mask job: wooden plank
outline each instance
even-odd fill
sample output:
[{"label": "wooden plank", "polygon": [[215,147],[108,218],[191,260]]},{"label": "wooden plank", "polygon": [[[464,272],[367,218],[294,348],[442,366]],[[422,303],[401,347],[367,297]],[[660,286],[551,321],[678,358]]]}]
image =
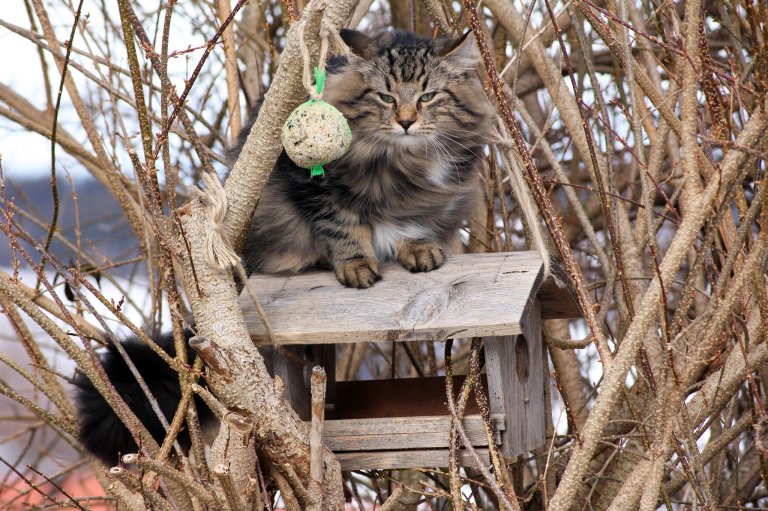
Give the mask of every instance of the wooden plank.
[{"label": "wooden plank", "polygon": [[[523,393],[523,402],[522,413],[518,413],[516,417],[510,419],[511,427],[516,427],[524,432],[526,451],[530,451],[544,445],[546,440],[545,436],[546,424],[545,414],[548,408],[545,403],[546,396],[545,387],[548,383],[548,379],[545,379],[545,373],[541,368],[545,365],[542,360],[546,356],[541,331],[541,316],[539,303],[537,299],[534,306],[528,316],[524,318],[523,335],[528,339],[529,363],[524,372],[528,377],[526,383],[520,386]],[[518,357],[516,370],[520,379],[520,366]]]},{"label": "wooden plank", "polygon": [[[325,423],[323,434],[323,443],[335,453],[355,451],[439,448],[447,448],[451,423],[450,416],[442,417],[420,417],[376,419],[332,420]],[[488,440],[481,415],[467,415],[462,423],[472,446],[488,448]],[[495,431],[503,431],[505,418],[496,414],[492,419]],[[495,441],[500,442],[500,434],[496,434]]]},{"label": "wooden plank", "polygon": [[544,376],[541,370],[543,353],[540,326],[540,308],[538,302],[534,302],[525,321],[523,335],[499,337],[485,340],[486,366],[489,397],[491,412],[505,414],[507,418],[505,431],[502,436],[502,451],[506,458],[517,456],[543,445],[545,430]]},{"label": "wooden plank", "polygon": [[[453,255],[440,269],[426,273],[411,273],[397,264],[385,264],[382,268],[383,279],[371,288],[363,290],[342,288],[331,271],[314,271],[294,276],[275,276],[253,275],[249,282],[257,290],[278,342],[284,344],[338,343],[373,341],[441,340],[455,336],[465,337],[514,335],[521,332],[521,322],[533,297],[538,290],[542,274],[542,262],[537,252],[515,252],[511,253]],[[241,294],[241,303],[252,338],[259,343],[267,342],[263,326],[248,296]]]},{"label": "wooden plank", "polygon": [[[276,349],[272,346],[260,346],[259,350],[264,358],[267,369],[272,377],[279,377],[284,384],[284,397],[291,405],[302,420],[309,420],[311,411],[310,394],[310,380],[312,368],[319,365],[324,368],[332,374],[335,367],[335,346],[323,345],[310,345],[306,346],[294,345]],[[326,390],[327,402],[332,402],[335,397],[335,381],[329,377]]]},{"label": "wooden plank", "polygon": [[[336,382],[336,396],[333,413],[329,418],[342,419],[376,418],[448,415],[445,390],[445,376],[434,377],[352,381]],[[467,404],[466,414],[480,413],[475,400],[470,399]],[[464,380],[464,376],[454,376],[454,389],[460,388]]]},{"label": "wooden plank", "polygon": [[[337,457],[343,471],[370,469],[403,469],[427,467],[447,467],[449,453],[448,449],[434,449],[430,450],[379,451],[353,452],[338,453]],[[459,454],[459,461],[462,466],[475,467],[475,463],[471,456],[462,449]],[[482,462],[486,465],[490,464],[488,450],[480,448],[476,450]]]}]

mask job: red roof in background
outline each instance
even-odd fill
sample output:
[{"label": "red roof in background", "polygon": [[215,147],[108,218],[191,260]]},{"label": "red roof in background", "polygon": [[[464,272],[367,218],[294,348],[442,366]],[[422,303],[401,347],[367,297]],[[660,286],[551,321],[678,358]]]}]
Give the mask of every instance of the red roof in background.
[{"label": "red roof in background", "polygon": [[[33,489],[24,480],[18,479],[14,484],[0,488],[0,511],[22,511],[39,506],[48,506],[53,504],[43,493],[61,505],[60,509],[79,509],[71,504],[69,498],[52,484],[39,476],[35,476],[31,481],[40,491]],[[95,476],[88,471],[79,471],[72,474],[66,479],[58,484],[62,490],[75,499],[81,499],[87,497],[104,497],[105,493]],[[113,502],[95,498],[91,500],[86,500],[79,503],[83,508],[95,511],[112,511],[117,508]]]},{"label": "red roof in background", "polygon": [[[15,484],[0,487],[0,511],[26,511],[34,507],[49,506],[53,503],[39,492],[32,489],[24,480],[17,480]],[[58,484],[62,490],[75,499],[81,499],[87,497],[104,497],[105,493],[95,476],[88,470],[82,470],[72,474],[66,479]],[[30,481],[38,487],[41,492],[55,500],[61,507],[52,509],[79,509],[68,502],[69,498],[63,493],[41,477],[36,476]],[[80,505],[90,511],[114,511],[117,507],[115,502],[95,498],[91,500],[80,501]],[[359,511],[359,507],[348,504],[344,507],[349,511]],[[373,511],[373,507],[366,507],[366,511]],[[276,507],[274,511],[281,511],[284,509]]]}]

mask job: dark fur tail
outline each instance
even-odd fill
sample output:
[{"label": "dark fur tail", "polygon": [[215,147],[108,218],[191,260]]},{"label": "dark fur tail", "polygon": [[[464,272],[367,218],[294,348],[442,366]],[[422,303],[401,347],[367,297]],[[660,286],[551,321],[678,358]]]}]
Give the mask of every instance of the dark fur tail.
[{"label": "dark fur tail", "polygon": [[[80,440],[89,452],[109,465],[115,465],[121,455],[136,452],[138,448],[132,436],[88,378],[81,371],[75,375],[76,399],[80,428]],[[178,374],[145,344],[134,338],[124,341],[122,345],[149,388],[166,418],[170,423],[180,402],[181,396]],[[165,431],[146,397],[123,359],[114,347],[110,346],[99,358],[110,380],[127,405],[145,426],[159,444],[165,438]],[[172,335],[165,334],[156,339],[157,344],[172,357],[176,355]],[[196,403],[201,423],[207,423],[213,420],[212,412],[196,397]],[[188,450],[190,442],[188,433],[183,429],[178,436],[178,440],[183,449]],[[192,360],[195,353],[190,351],[187,356]],[[187,332],[187,342],[190,336]]]}]

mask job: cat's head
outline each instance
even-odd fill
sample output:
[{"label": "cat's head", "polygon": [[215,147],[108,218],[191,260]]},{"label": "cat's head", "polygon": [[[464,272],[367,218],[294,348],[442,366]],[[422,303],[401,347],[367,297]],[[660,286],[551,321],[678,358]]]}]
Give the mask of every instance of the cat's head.
[{"label": "cat's head", "polygon": [[456,144],[476,146],[485,142],[494,118],[494,111],[483,90],[477,71],[480,55],[472,33],[456,39],[424,39],[404,31],[387,31],[372,35],[350,30],[341,30],[340,35],[352,52],[349,58],[336,57],[329,62],[329,74],[324,91],[324,98],[342,111],[347,118],[353,131],[353,140],[370,142],[374,145],[393,144],[408,146],[424,146],[426,139],[440,137],[444,142],[454,140]]}]

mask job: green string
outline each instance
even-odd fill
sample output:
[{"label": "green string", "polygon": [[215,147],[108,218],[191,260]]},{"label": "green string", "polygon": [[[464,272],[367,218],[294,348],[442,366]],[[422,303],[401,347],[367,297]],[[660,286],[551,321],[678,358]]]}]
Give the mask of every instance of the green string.
[{"label": "green string", "polygon": [[316,83],[316,94],[321,95],[326,77],[326,73],[325,70],[322,70],[317,67],[314,67],[314,75]]},{"label": "green string", "polygon": [[[314,67],[314,75],[316,83],[316,92],[319,97],[322,93],[323,89],[326,78],[326,71],[321,69],[317,67]],[[324,177],[324,171],[323,164],[319,164],[312,167],[310,177],[315,177],[320,176]],[[314,100],[310,100],[310,102],[314,102]]]}]

